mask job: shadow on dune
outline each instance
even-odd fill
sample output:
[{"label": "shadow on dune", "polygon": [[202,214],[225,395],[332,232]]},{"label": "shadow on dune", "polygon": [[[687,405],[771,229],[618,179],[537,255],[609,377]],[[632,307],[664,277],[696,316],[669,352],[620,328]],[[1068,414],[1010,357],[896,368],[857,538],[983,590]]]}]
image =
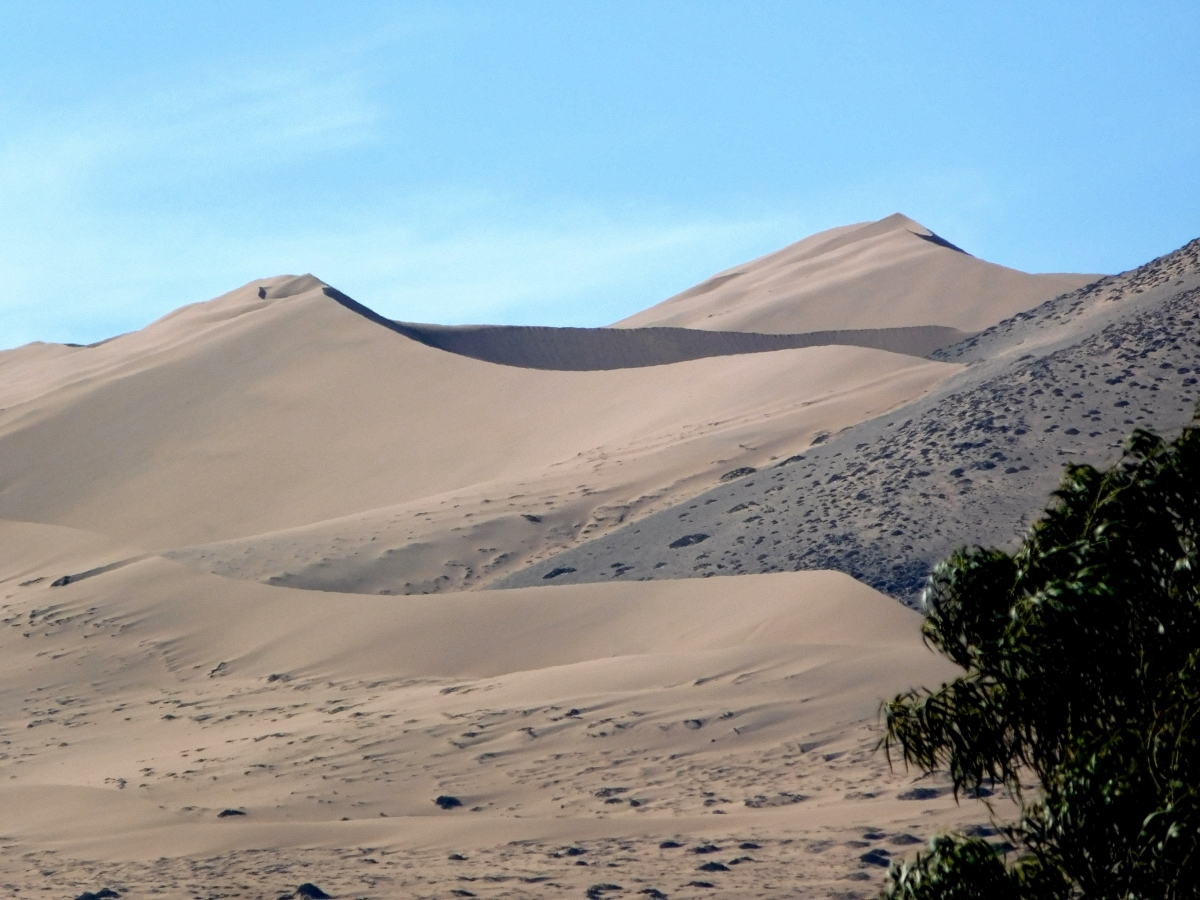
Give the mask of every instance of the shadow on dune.
[{"label": "shadow on dune", "polygon": [[822,331],[797,334],[764,334],[744,332],[723,332],[671,327],[629,328],[564,328],[529,326],[448,326],[399,322],[387,319],[332,287],[324,287],[324,293],[347,308],[383,326],[430,347],[491,363],[526,368],[550,370],[589,371],[654,366],[703,358],[828,345],[850,345],[922,357],[969,337],[957,329],[938,326]]}]

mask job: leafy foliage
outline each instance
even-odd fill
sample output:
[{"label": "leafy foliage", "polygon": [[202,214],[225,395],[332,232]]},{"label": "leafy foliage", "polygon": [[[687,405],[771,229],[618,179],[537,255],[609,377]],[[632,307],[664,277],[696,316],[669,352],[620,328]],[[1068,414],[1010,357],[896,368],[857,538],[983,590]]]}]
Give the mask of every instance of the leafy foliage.
[{"label": "leafy foliage", "polygon": [[884,750],[923,772],[949,771],[957,794],[1002,784],[1021,805],[1020,820],[1001,829],[1017,851],[1003,859],[983,840],[941,835],[911,863],[892,867],[883,896],[897,900],[983,900],[987,898],[1200,898],[1200,468],[1200,430],[1195,421],[1172,443],[1141,429],[1128,438],[1125,458],[1105,472],[1083,464],[1070,466],[1050,508],[1013,555],[979,548],[959,551],[935,569],[926,592],[925,640],[964,668],[966,674],[934,691],[911,691],[884,705]]}]

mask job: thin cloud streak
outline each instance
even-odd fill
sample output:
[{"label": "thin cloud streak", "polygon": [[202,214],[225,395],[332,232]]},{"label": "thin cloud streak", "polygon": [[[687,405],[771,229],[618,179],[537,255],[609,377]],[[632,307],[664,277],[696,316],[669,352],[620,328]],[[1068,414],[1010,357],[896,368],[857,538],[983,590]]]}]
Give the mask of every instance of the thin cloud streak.
[{"label": "thin cloud streak", "polygon": [[346,279],[360,285],[380,311],[398,318],[452,324],[494,322],[517,324],[604,325],[660,300],[721,268],[721,259],[732,265],[761,248],[774,248],[780,234],[795,231],[779,221],[651,220],[621,222],[600,219],[516,230],[502,225],[434,240],[406,229],[355,236],[352,247],[336,248],[329,261],[338,271],[349,264]]},{"label": "thin cloud streak", "polygon": [[332,80],[303,73],[261,72],[234,78],[224,78],[197,89],[166,90],[134,102],[117,101],[73,110],[70,116],[37,121],[8,136],[0,146],[0,195],[25,195],[42,191],[63,201],[73,199],[68,191],[86,192],[100,177],[139,182],[157,171],[174,178],[179,164],[210,171],[278,164],[281,160],[331,152],[368,141],[378,112],[358,79],[348,75]]},{"label": "thin cloud streak", "polygon": [[[440,202],[433,194],[399,212],[337,222],[299,221],[285,233],[256,231],[252,222],[235,222],[215,231],[208,222],[75,220],[68,235],[36,266],[9,267],[0,259],[0,276],[10,283],[9,302],[0,312],[0,341],[4,347],[39,339],[86,343],[140,327],[181,304],[210,298],[258,277],[310,271],[384,314],[399,319],[448,323],[552,324],[590,326],[607,324],[659,300],[724,267],[769,250],[805,233],[800,223],[763,217],[726,221],[671,211],[633,212],[620,219],[587,210],[548,210],[534,223],[513,223],[504,204],[492,200],[469,203],[456,191]],[[89,281],[86,297],[77,294],[81,271],[107,272]],[[42,274],[38,279],[19,278],[33,267]],[[388,221],[389,225],[364,227],[362,221]],[[69,304],[61,302],[64,293],[74,291]]]}]

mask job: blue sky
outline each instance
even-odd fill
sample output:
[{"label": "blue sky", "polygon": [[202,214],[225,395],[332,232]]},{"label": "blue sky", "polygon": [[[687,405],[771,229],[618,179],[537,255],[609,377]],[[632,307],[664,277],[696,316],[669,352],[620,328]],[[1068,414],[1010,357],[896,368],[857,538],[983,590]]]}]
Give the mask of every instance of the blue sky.
[{"label": "blue sky", "polygon": [[415,321],[601,325],[650,305],[717,271],[825,228],[903,211],[978,256],[1029,271],[1119,271],[1200,237],[1200,3],[1184,3],[573,3],[0,2],[0,347],[37,339],[86,342],[138,327],[184,303],[210,298],[259,276],[310,271],[388,316]]}]

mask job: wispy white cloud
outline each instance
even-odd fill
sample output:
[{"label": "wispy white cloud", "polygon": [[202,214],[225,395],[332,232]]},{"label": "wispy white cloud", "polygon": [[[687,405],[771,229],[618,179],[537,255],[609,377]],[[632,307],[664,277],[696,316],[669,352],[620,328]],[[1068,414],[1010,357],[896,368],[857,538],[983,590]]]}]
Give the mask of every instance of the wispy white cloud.
[{"label": "wispy white cloud", "polygon": [[283,159],[332,151],[368,140],[378,112],[360,78],[351,72],[333,76],[302,69],[263,70],[217,76],[202,84],[170,88],[131,98],[109,100],[22,122],[10,122],[0,143],[0,195],[28,201],[39,197],[55,203],[81,199],[71,192],[95,190],[99,182],[125,184],[167,173],[176,178],[181,167],[227,171],[231,168],[277,165]]},{"label": "wispy white cloud", "polygon": [[375,195],[362,196],[365,182],[348,179],[358,192],[341,200],[315,199],[301,189],[281,200],[278,191],[257,192],[257,182],[309,168],[333,171],[364,146],[379,160],[379,147],[396,136],[375,71],[345,63],[389,52],[416,27],[402,22],[363,40],[363,46],[236,67],[225,66],[174,84],[89,101],[68,110],[18,116],[0,135],[0,313],[0,347],[35,339],[90,341],[135,328],[184,303],[209,298],[255,277],[310,270],[388,315],[409,320],[597,325],[623,317],[729,265],[804,235],[808,224],[770,214],[721,215],[702,210],[628,204],[616,209],[573,199],[499,195],[474,185],[421,185],[398,175]]},{"label": "wispy white cloud", "polygon": [[310,249],[310,256],[330,281],[342,281],[362,292],[362,300],[397,318],[450,323],[479,322],[591,325],[606,324],[684,288],[719,269],[766,250],[795,234],[796,223],[750,218],[728,221],[683,213],[643,212],[619,218],[577,211],[548,211],[543,223],[533,225],[491,220],[434,237],[406,224],[343,235]]},{"label": "wispy white cloud", "polygon": [[[0,280],[7,287],[0,301],[0,341],[7,345],[41,336],[62,338],[73,326],[89,340],[101,328],[132,325],[150,293],[196,273],[194,249],[204,246],[218,270],[240,254],[232,231],[222,236],[222,213],[238,207],[237,197],[222,206],[218,193],[227,186],[308,158],[319,159],[372,140],[378,112],[365,78],[354,71],[324,71],[312,64],[215,73],[206,79],[78,105],[67,111],[9,116],[0,139]],[[159,201],[162,193],[173,194],[169,202]]]},{"label": "wispy white cloud", "polygon": [[[457,191],[357,217],[329,218],[286,215],[267,229],[239,220],[221,229],[199,216],[190,221],[78,221],[73,239],[64,243],[38,279],[27,280],[0,302],[0,347],[35,339],[90,341],[139,326],[181,304],[211,297],[256,277],[311,271],[384,314],[412,321],[604,325],[660,300],[718,270],[803,235],[803,224],[770,217],[726,219],[675,210],[628,210],[619,216],[588,209],[543,207],[541,215],[516,219],[507,205],[492,199],[468,201]],[[13,277],[0,258],[0,279]]]}]

